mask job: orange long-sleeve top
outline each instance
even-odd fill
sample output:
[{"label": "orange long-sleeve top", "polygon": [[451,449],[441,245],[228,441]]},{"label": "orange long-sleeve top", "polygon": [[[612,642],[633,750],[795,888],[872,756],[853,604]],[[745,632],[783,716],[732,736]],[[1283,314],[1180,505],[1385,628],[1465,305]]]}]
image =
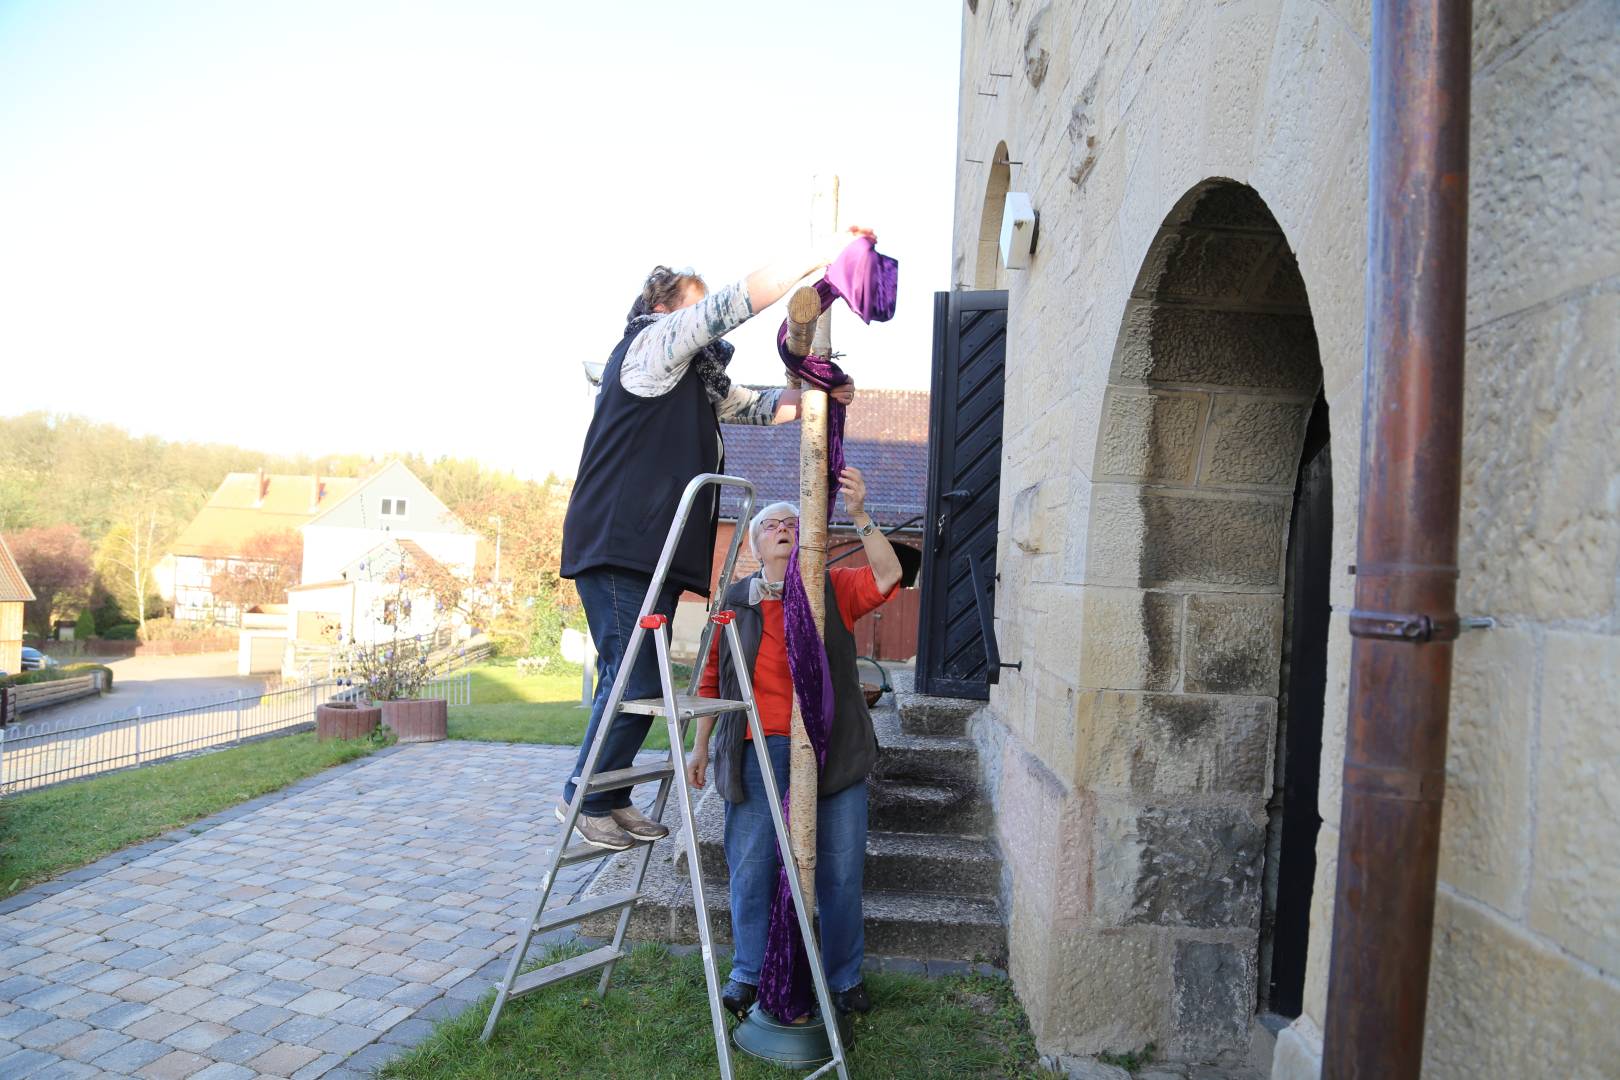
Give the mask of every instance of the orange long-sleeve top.
[{"label": "orange long-sleeve top", "polygon": [[[784,617],[781,600],[765,599],[759,605],[763,620],[763,632],[752,675],[755,695],[763,730],[768,735],[790,735],[793,691],[787,658]],[[829,570],[840,617],[851,631],[855,622],[880,606],[893,595],[894,587],[886,594],[880,591],[871,567],[836,567]],[[700,696],[719,698],[718,661],[721,642],[717,641],[709,656],[699,687]]]}]

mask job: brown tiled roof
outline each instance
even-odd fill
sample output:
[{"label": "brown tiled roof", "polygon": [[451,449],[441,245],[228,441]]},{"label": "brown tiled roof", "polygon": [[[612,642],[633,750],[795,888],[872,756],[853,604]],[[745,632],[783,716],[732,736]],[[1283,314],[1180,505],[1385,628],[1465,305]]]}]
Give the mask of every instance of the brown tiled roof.
[{"label": "brown tiled roof", "polygon": [[36,598],[4,542],[0,537],[0,602],[32,602]]},{"label": "brown tiled roof", "polygon": [[429,553],[416,541],[408,539],[395,539],[394,542],[419,569],[423,571],[449,573],[442,563]]},{"label": "brown tiled roof", "polygon": [[[867,484],[867,511],[885,528],[896,526],[925,511],[928,461],[927,437],[929,393],[922,391],[860,389],[846,416],[844,449],[846,462],[861,469]],[[778,500],[798,502],[800,434],[799,424],[765,426],[726,425],[722,430],[725,446],[725,471],[752,481],[757,489],[756,508]],[[742,495],[733,488],[722,490],[720,517],[734,520],[741,508]],[[848,522],[834,494],[833,524]]]},{"label": "brown tiled roof", "polygon": [[268,474],[262,478],[268,482],[262,502],[259,498],[260,482],[259,473],[230,473],[171,548],[173,554],[220,558],[239,554],[249,538],[262,533],[298,529],[328,507],[346,496],[361,482],[356,478],[321,477],[326,491],[316,506],[316,477],[309,475]]}]

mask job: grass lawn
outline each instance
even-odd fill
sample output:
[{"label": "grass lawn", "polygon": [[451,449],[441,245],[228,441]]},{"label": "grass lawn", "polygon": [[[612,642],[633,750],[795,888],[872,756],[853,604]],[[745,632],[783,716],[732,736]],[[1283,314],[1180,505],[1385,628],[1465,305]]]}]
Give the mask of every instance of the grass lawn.
[{"label": "grass lawn", "polygon": [[[583,738],[590,711],[580,707],[581,671],[578,666],[560,665],[561,669],[535,675],[522,675],[512,662],[495,661],[471,669],[472,705],[450,708],[448,730],[450,739],[522,743],[539,743],[577,746]],[[657,718],[643,746],[647,749],[668,749],[668,739],[662,720]],[[690,748],[692,735],[689,730],[685,744]],[[678,667],[677,676],[684,679],[685,673]]]},{"label": "grass lawn", "polygon": [[136,844],[241,802],[278,789],[327,768],[368,754],[386,743],[368,740],[316,742],[313,732],[278,737],[177,761],[152,765],[0,799],[0,896],[88,863],[131,844]]},{"label": "grass lawn", "polygon": [[[567,981],[507,1005],[490,1045],[477,1042],[494,995],[439,1025],[433,1037],[385,1067],[380,1075],[398,1080],[596,1077],[683,1078],[718,1075],[700,956],[675,957],[658,946],[642,945],[615,968],[613,983],[605,1002],[595,999],[596,973]],[[1038,1078],[1036,1050],[1026,1019],[1006,981],[974,976],[931,980],[915,976],[873,974],[866,979],[876,1008],[858,1021],[849,1060],[851,1077]],[[738,1078],[745,1080],[777,1080],[811,1071],[789,1072],[732,1050]]]}]

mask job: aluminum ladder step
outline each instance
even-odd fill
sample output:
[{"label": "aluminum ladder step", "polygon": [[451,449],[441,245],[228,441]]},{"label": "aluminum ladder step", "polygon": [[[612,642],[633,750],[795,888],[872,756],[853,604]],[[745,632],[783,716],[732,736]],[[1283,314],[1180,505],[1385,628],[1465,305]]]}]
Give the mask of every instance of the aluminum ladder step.
[{"label": "aluminum ladder step", "polygon": [[667,761],[595,774],[585,785],[586,791],[593,793],[629,788],[644,783],[661,780],[674,776],[674,766]]},{"label": "aluminum ladder step", "polygon": [[516,998],[557,982],[613,963],[627,955],[624,949],[614,947],[610,944],[524,973],[514,980],[508,998]]},{"label": "aluminum ladder step", "polygon": [[[676,695],[676,710],[679,719],[684,720],[738,711],[745,711],[748,707],[747,703],[742,701],[714,699],[685,695]],[[665,704],[662,698],[650,698],[621,702],[620,712],[644,715],[665,716]]]},{"label": "aluminum ladder step", "polygon": [[660,842],[656,840],[634,838],[631,847],[623,849],[602,848],[585,842],[576,843],[565,848],[557,863],[558,868],[574,865],[619,854],[623,851],[633,851],[640,847]]},{"label": "aluminum ladder step", "polygon": [[593,915],[629,906],[641,898],[640,890],[622,890],[544,911],[533,925],[533,933],[538,934],[577,922]]}]

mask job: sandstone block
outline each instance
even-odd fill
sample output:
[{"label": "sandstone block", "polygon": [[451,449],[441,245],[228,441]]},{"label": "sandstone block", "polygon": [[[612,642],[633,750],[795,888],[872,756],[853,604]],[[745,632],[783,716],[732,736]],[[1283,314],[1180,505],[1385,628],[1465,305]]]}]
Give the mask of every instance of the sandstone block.
[{"label": "sandstone block", "polygon": [[1103,926],[1149,925],[1209,929],[1256,928],[1259,919],[1261,866],[1265,840],[1263,815],[1236,808],[1139,807],[1110,801],[1099,802],[1094,877],[1096,913]]},{"label": "sandstone block", "polygon": [[1529,800],[1533,762],[1530,737],[1534,691],[1535,643],[1527,632],[1500,628],[1484,634],[1464,635],[1455,646],[1449,733],[1446,794],[1443,815],[1439,873],[1442,880],[1504,912],[1520,914],[1530,823]]},{"label": "sandstone block", "polygon": [[1127,478],[1191,484],[1198,456],[1203,413],[1208,400],[1207,395],[1152,392],[1112,386],[1107,396],[1095,469],[1098,478]]},{"label": "sandstone block", "polygon": [[1465,1080],[1485,1076],[1557,1077],[1561,1080],[1598,1080],[1611,1076],[1620,1055],[1620,987],[1467,900],[1440,893],[1437,902],[1423,1069],[1425,1080]]},{"label": "sandstone block", "polygon": [[1276,1049],[1269,1075],[1272,1080],[1320,1080],[1321,1068],[1321,1040],[1314,1027],[1308,1020],[1302,1019],[1279,1033]]},{"label": "sandstone block", "polygon": [[1279,586],[1287,508],[1282,501],[1263,497],[1221,498],[1153,492],[1115,484],[1095,485],[1088,548],[1088,577],[1092,582],[1147,586],[1174,583],[1204,583],[1222,585]]},{"label": "sandstone block", "polygon": [[[1213,12],[1212,47],[1206,109],[1208,115],[1201,158],[1205,161],[1248,167],[1256,122],[1256,106],[1271,56],[1280,4],[1264,2],[1222,5]],[[1243,175],[1249,170],[1235,168],[1228,175]]]},{"label": "sandstone block", "polygon": [[1251,946],[1220,942],[1177,941],[1172,964],[1172,1007],[1175,1024],[1174,1040],[1180,1055],[1196,1060],[1208,1060],[1221,1053],[1248,1047],[1256,994],[1255,953]]},{"label": "sandstone block", "polygon": [[1097,688],[1165,690],[1174,686],[1178,678],[1181,641],[1182,597],[1172,593],[1093,587],[1085,589],[1080,647],[1080,686]]},{"label": "sandstone block", "polygon": [[1158,384],[1189,384],[1236,389],[1267,389],[1303,396],[1314,393],[1320,381],[1316,336],[1308,315],[1277,315],[1158,305],[1134,299],[1128,307],[1115,361],[1115,375],[1121,382],[1150,382]]},{"label": "sandstone block", "polygon": [[1537,784],[1537,817],[1529,924],[1592,965],[1611,971],[1620,970],[1620,815],[1614,812],[1620,785],[1620,724],[1616,720],[1620,689],[1620,637],[1558,633],[1547,635],[1541,711],[1541,755]]},{"label": "sandstone block", "polygon": [[1215,232],[1189,227],[1162,229],[1149,251],[1134,291],[1138,296],[1194,301],[1218,301],[1237,302],[1244,299],[1247,285],[1259,266],[1270,258],[1280,241],[1278,237],[1252,233]]},{"label": "sandstone block", "polygon": [[1614,425],[1614,403],[1620,395],[1620,295],[1601,293],[1564,301],[1492,323],[1469,334],[1463,456],[1462,530],[1459,537],[1460,601],[1464,608],[1500,614],[1523,613],[1546,619],[1603,618],[1616,608],[1614,567],[1620,560],[1620,494],[1610,481],[1620,470],[1620,441]]},{"label": "sandstone block", "polygon": [[1281,597],[1238,594],[1194,594],[1187,599],[1184,688],[1190,693],[1245,694],[1274,697],[1278,692],[1283,617]]},{"label": "sandstone block", "polygon": [[1199,793],[1226,792],[1263,798],[1267,792],[1276,717],[1275,703],[1261,700],[1182,695],[1086,691],[1080,695],[1076,732],[1076,781],[1080,785],[1108,792],[1163,793]]},{"label": "sandstone block", "polygon": [[[1615,168],[1612,133],[1620,128],[1620,56],[1613,47],[1615,16],[1612,3],[1588,2],[1573,7],[1568,16],[1532,40],[1478,82],[1473,92],[1469,216],[1468,317],[1471,324],[1484,322],[1562,294],[1620,271],[1620,171]],[[1525,191],[1533,190],[1537,197],[1526,202]]]},{"label": "sandstone block", "polygon": [[1293,491],[1309,407],[1300,403],[1222,394],[1214,397],[1200,484],[1254,486]]},{"label": "sandstone block", "polygon": [[1168,960],[1166,940],[1161,935],[1134,930],[1063,934],[1050,944],[1050,977],[1041,1001],[1041,1024],[1036,1029],[1041,1045],[1057,1047],[1078,1054],[1095,1054],[1127,1046],[1136,1047],[1155,1041],[1163,1044],[1167,1032]]}]

